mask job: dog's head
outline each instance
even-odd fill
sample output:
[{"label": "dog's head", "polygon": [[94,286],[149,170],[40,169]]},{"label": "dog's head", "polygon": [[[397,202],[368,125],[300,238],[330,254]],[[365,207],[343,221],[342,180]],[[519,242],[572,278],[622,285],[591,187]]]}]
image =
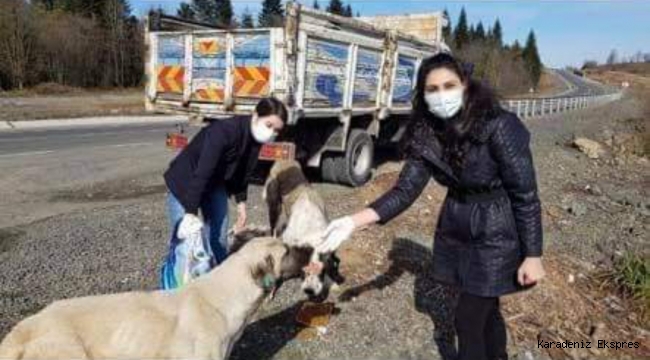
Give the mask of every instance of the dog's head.
[{"label": "dog's head", "polygon": [[314,251],[313,247],[305,247],[289,246],[285,244],[280,240],[275,238],[261,238],[264,239],[273,239],[269,241],[269,252],[261,260],[254,264],[251,271],[254,279],[265,291],[270,293],[272,298],[275,294],[275,291],[286,281],[292,279],[301,277],[303,273],[303,269],[307,266]]},{"label": "dog's head", "polygon": [[284,281],[303,276],[303,269],[307,267],[315,250],[309,246],[290,246],[283,243],[280,239],[272,237],[255,237],[254,232],[250,232],[235,234],[235,241],[231,248],[231,252],[238,252],[242,256],[250,257],[251,261],[251,274],[254,280],[266,291],[273,293],[281,286]]},{"label": "dog's head", "polygon": [[340,260],[335,253],[328,253],[326,254],[318,254],[317,258],[313,255],[308,266],[303,269],[303,280],[301,288],[305,294],[309,297],[310,301],[317,302],[322,302],[326,300],[329,295],[329,291],[334,284],[340,284],[344,282],[344,278],[339,271]]},{"label": "dog's head", "polygon": [[[276,286],[289,279],[298,278],[302,280],[301,288],[311,301],[321,302],[327,299],[331,286],[335,284],[340,284],[345,281],[339,270],[340,259],[334,253],[316,254],[312,246],[290,246],[283,243],[284,247],[278,247],[279,252],[270,251],[275,255],[264,259],[255,272],[258,281],[264,281],[264,275],[273,274],[265,277],[268,286],[271,279],[277,280]],[[248,228],[237,233],[230,232],[230,253],[237,252],[254,239],[263,238],[270,238],[270,230],[257,228]],[[279,268],[274,267],[279,264]],[[279,239],[275,242],[281,242]]]}]

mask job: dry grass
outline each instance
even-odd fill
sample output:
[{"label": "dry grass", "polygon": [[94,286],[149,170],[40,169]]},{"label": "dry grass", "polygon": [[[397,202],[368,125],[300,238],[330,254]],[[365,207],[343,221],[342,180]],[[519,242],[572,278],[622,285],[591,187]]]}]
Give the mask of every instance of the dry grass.
[{"label": "dry grass", "polygon": [[36,87],[20,91],[7,92],[0,95],[0,121],[14,121],[23,120],[68,118],[109,115],[136,115],[145,113],[143,95],[143,90],[138,88],[117,90],[111,90],[93,89],[89,90],[52,84],[43,84]]}]

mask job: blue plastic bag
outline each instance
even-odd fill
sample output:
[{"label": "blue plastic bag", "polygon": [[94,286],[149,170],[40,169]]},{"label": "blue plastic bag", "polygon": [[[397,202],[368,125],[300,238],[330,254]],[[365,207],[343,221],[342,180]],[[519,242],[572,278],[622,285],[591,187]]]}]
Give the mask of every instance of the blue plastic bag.
[{"label": "blue plastic bag", "polygon": [[214,255],[211,249],[205,228],[185,239],[180,239],[177,235],[178,225],[177,225],[170,240],[169,250],[162,267],[160,277],[160,285],[161,289],[168,290],[180,288],[190,282],[194,279],[210,271],[216,262]]}]

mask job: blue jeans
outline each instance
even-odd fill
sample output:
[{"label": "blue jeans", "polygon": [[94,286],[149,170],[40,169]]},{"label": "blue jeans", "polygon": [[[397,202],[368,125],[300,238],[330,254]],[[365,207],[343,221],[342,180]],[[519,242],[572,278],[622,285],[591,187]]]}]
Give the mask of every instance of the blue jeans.
[{"label": "blue jeans", "polygon": [[[210,246],[215,257],[216,265],[224,261],[227,256],[228,242],[227,238],[228,228],[228,195],[223,187],[218,187],[211,193],[207,194],[201,202],[200,208],[205,224],[204,231],[208,234]],[[168,191],[167,200],[167,209],[170,227],[174,231],[185,214],[185,210],[182,205],[172,193]]]}]

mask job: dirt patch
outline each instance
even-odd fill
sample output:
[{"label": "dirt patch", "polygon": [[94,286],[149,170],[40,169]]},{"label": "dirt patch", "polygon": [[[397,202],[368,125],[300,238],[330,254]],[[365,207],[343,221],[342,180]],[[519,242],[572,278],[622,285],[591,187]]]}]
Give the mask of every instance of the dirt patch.
[{"label": "dirt patch", "polygon": [[80,88],[73,87],[51,82],[46,83],[42,83],[37,85],[31,89],[34,94],[39,95],[58,95],[73,94],[75,93],[80,94],[83,90]]},{"label": "dirt patch", "polygon": [[512,338],[515,343],[525,343],[532,339],[545,338],[544,341],[593,341],[592,349],[548,349],[548,355],[554,358],[582,358],[595,356],[609,358],[620,358],[622,350],[604,349],[597,349],[597,340],[612,341],[630,341],[640,343],[638,348],[628,349],[624,352],[636,359],[650,352],[650,336],[641,330],[643,320],[642,316],[632,311],[629,304],[601,289],[595,272],[586,270],[583,265],[576,262],[573,257],[548,252],[543,259],[547,275],[543,282],[543,287],[504,298],[504,312]]},{"label": "dirt patch", "polygon": [[167,188],[164,184],[157,184],[153,185],[145,184],[140,184],[134,181],[122,181],[120,182],[107,182],[81,188],[62,190],[54,193],[49,199],[50,202],[71,202],[75,203],[84,202],[92,202],[115,201],[134,199],[156,194],[161,194],[165,192]]},{"label": "dirt patch", "polygon": [[0,254],[10,251],[14,246],[18,240],[25,232],[20,230],[14,229],[0,229]]}]

